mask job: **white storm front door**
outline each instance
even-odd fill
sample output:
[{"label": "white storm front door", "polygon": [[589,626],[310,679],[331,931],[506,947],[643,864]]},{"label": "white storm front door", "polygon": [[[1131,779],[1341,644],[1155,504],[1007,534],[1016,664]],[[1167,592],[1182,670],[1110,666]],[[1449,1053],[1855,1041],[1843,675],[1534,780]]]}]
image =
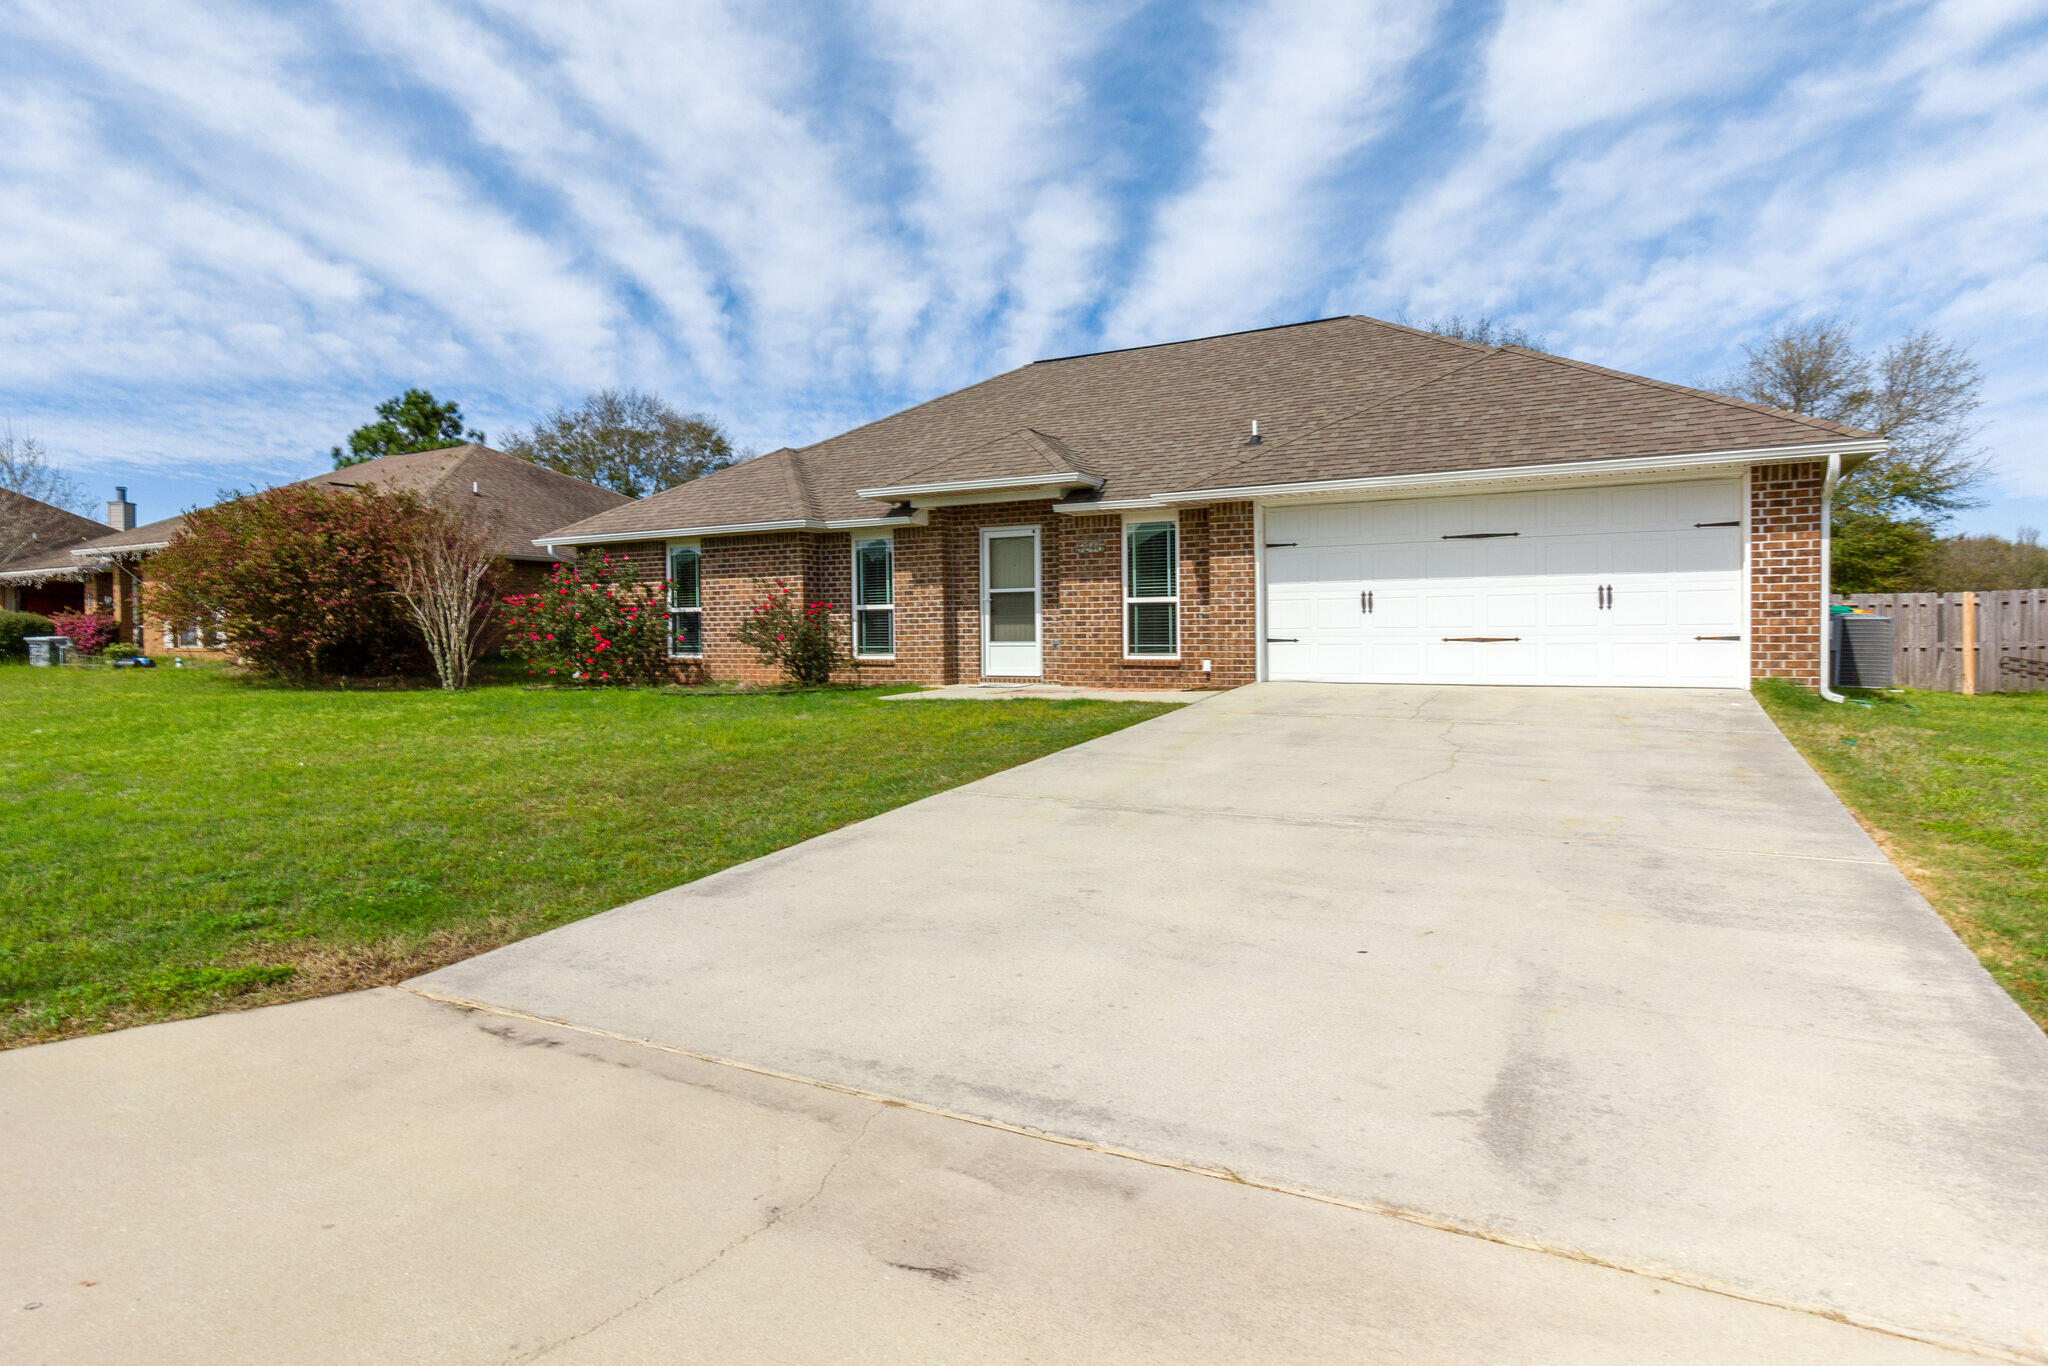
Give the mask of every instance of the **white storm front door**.
[{"label": "white storm front door", "polygon": [[981,534],[982,634],[982,674],[993,677],[1042,677],[1039,534],[1036,527],[983,529]]}]

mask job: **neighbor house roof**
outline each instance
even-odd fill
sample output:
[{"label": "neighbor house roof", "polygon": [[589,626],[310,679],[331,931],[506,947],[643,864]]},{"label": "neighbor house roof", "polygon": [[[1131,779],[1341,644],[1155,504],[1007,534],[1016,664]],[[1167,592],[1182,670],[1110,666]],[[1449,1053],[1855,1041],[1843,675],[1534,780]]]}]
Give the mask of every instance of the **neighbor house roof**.
[{"label": "neighbor house roof", "polygon": [[890,501],[909,489],[974,482],[1027,484],[1041,476],[1086,475],[1067,484],[1100,491],[1078,495],[1107,505],[1198,492],[1434,471],[1456,471],[1876,442],[1869,432],[1516,347],[1488,347],[1362,317],[1342,317],[1208,338],[1035,362],[807,447],[735,466],[555,530],[561,542],[774,523],[824,526],[887,519]]},{"label": "neighbor house roof", "polygon": [[[401,453],[322,473],[285,487],[348,489],[370,486],[386,492],[408,491],[435,505],[456,512],[481,512],[497,520],[496,551],[509,558],[546,559],[533,539],[556,526],[631,502],[622,495],[481,445],[467,444],[428,451]],[[79,558],[140,553],[165,547],[183,526],[184,517],[175,516],[91,540],[74,551]]]},{"label": "neighbor house roof", "polygon": [[0,526],[7,528],[0,538],[0,577],[28,579],[76,572],[76,565],[69,555],[69,549],[107,531],[106,524],[10,490],[0,489]]}]

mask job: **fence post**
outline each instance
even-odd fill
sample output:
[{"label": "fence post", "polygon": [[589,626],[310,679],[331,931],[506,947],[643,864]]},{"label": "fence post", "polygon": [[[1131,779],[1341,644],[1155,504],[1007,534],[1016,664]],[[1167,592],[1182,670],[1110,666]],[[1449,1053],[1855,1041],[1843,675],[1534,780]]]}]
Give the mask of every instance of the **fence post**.
[{"label": "fence post", "polygon": [[1977,596],[1975,592],[1960,593],[1961,609],[1961,691],[1963,695],[1975,695],[1977,691]]}]

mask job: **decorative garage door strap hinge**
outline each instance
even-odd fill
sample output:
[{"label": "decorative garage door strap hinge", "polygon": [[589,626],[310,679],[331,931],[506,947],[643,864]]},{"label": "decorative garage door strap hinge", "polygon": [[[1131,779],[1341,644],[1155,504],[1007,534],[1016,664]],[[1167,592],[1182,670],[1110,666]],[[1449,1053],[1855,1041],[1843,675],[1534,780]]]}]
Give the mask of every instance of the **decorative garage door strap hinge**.
[{"label": "decorative garage door strap hinge", "polygon": [[1514,537],[1518,537],[1522,534],[1516,530],[1508,532],[1494,532],[1447,534],[1440,537],[1440,539],[1480,539]]},{"label": "decorative garage door strap hinge", "polygon": [[1277,543],[1269,542],[1265,544],[1264,548],[1280,548],[1297,547],[1299,543],[1291,542]]},{"label": "decorative garage door strap hinge", "polygon": [[1265,643],[1299,643],[1298,638],[1281,638],[1267,637]]},{"label": "decorative garage door strap hinge", "polygon": [[1694,523],[1694,528],[1720,527],[1735,527],[1741,524],[1738,518],[1737,520],[1733,520],[1709,522],[1698,522]]},{"label": "decorative garage door strap hinge", "polygon": [[1521,637],[1444,637],[1442,641],[1449,642],[1482,643],[1499,643],[1519,641]]},{"label": "decorative garage door strap hinge", "polygon": [[1695,641],[1739,641],[1742,637],[1738,635],[1695,635]]}]

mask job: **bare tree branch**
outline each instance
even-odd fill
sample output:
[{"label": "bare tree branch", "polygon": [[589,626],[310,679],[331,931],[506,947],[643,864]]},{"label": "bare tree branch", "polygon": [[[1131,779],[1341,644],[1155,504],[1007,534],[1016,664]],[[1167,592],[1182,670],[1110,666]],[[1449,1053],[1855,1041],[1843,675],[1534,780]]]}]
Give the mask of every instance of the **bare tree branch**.
[{"label": "bare tree branch", "polygon": [[72,475],[49,463],[46,449],[31,436],[18,436],[10,425],[0,428],[0,495],[11,494],[15,497],[0,496],[0,566],[36,551],[39,541],[59,530],[42,504],[83,516],[89,515],[87,495]]},{"label": "bare tree branch", "polygon": [[460,690],[468,685],[472,666],[492,628],[495,606],[495,529],[485,517],[459,517],[433,509],[420,522],[398,559],[394,592],[422,636],[443,689]]}]

